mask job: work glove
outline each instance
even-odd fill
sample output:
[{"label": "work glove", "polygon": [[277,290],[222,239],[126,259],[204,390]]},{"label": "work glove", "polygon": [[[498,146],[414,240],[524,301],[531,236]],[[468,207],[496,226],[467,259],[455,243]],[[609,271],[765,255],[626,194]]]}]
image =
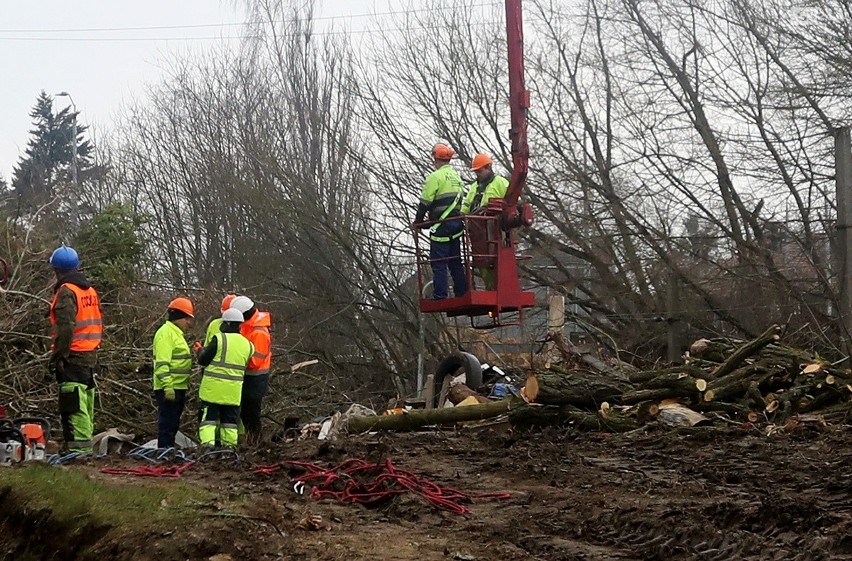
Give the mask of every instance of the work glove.
[{"label": "work glove", "polygon": [[174,388],[165,388],[164,391],[164,397],[166,401],[174,401],[176,400],[176,396]]},{"label": "work glove", "polygon": [[203,346],[201,342],[196,340],[193,344],[193,351],[197,353],[202,350]]}]

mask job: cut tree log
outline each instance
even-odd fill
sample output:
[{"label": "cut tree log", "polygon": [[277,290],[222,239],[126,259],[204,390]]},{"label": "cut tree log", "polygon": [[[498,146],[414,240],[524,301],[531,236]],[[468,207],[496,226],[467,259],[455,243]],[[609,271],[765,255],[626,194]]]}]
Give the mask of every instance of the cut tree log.
[{"label": "cut tree log", "polygon": [[611,409],[608,414],[604,416],[597,412],[591,412],[569,405],[532,405],[524,404],[518,407],[513,407],[509,412],[509,419],[513,427],[520,429],[528,429],[549,426],[556,426],[569,424],[581,430],[594,431],[625,432],[638,428],[638,424],[636,420],[624,414]]},{"label": "cut tree log", "polygon": [[638,404],[635,409],[637,422],[638,424],[643,425],[658,415],[659,411],[659,407],[654,401],[646,401]]},{"label": "cut tree log", "polygon": [[578,370],[563,372],[552,370],[532,372],[527,378],[525,384],[525,393],[530,402],[551,405],[561,405],[566,404],[596,408],[603,401],[617,401],[621,394],[633,386],[623,381],[610,379],[608,375]]},{"label": "cut tree log", "polygon": [[673,372],[662,374],[641,384],[641,389],[660,389],[664,388],[675,389],[682,389],[686,391],[700,392],[706,390],[707,386],[707,382],[702,379],[697,379],[683,372]]},{"label": "cut tree log", "polygon": [[456,384],[451,386],[447,394],[447,399],[455,405],[457,405],[469,397],[474,397],[480,403],[489,403],[488,399],[474,391],[464,384]]},{"label": "cut tree log", "polygon": [[350,433],[358,433],[376,430],[413,430],[429,425],[444,424],[485,419],[495,417],[505,413],[513,407],[524,402],[520,400],[509,399],[464,407],[456,407],[417,411],[396,415],[370,416],[361,416],[351,417],[348,422],[347,428]]},{"label": "cut tree log", "polygon": [[713,378],[719,378],[733,371],[737,368],[748,358],[754,355],[769,344],[780,340],[781,327],[777,325],[773,325],[755,339],[741,346],[723,362],[712,372]]},{"label": "cut tree log", "polygon": [[[705,393],[705,401],[711,401],[715,400],[725,402],[738,399],[745,395],[752,382],[757,382],[758,385],[774,373],[760,364],[753,364],[730,373],[726,376],[717,379],[710,382]],[[712,399],[708,399],[708,394],[712,391]]]},{"label": "cut tree log", "polygon": [[680,365],[680,366],[657,370],[642,371],[631,373],[628,377],[631,383],[643,385],[648,382],[662,376],[673,374],[679,374],[684,373],[697,379],[709,379],[709,373],[701,368],[693,365]]},{"label": "cut tree log", "polygon": [[695,410],[706,413],[714,412],[715,413],[723,413],[726,415],[743,421],[748,420],[749,415],[755,412],[747,406],[739,403],[730,403],[710,401],[704,401],[698,403],[693,406]]},{"label": "cut tree log", "polygon": [[636,404],[645,401],[660,401],[665,399],[688,398],[695,399],[699,395],[695,387],[691,389],[681,388],[666,388],[644,389],[634,390],[623,393],[620,397],[620,402],[625,405]]}]

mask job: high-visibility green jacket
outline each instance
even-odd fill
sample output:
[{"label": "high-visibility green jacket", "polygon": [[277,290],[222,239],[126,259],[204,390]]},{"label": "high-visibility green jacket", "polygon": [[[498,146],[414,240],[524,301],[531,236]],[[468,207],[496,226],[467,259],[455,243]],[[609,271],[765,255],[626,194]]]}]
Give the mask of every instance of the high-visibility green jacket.
[{"label": "high-visibility green jacket", "polygon": [[[464,184],[457,172],[448,163],[426,176],[416,216],[415,223],[422,222],[428,212],[429,221],[444,220],[461,214],[460,204],[464,189]],[[436,224],[431,227],[430,237],[432,241],[445,242],[459,237],[463,234],[461,224],[458,220],[443,224]]]},{"label": "high-visibility green jacket", "polygon": [[477,180],[469,185],[462,205],[462,213],[467,214],[476,211],[478,208],[486,206],[488,202],[491,198],[505,198],[509,185],[509,181],[501,176],[493,175],[487,184],[481,185]]},{"label": "high-visibility green jacket", "polygon": [[213,318],[208,325],[206,332],[205,338],[203,343],[205,347],[211,340],[214,335],[221,332],[222,318]]},{"label": "high-visibility green jacket", "polygon": [[154,337],[152,350],[154,366],[153,384],[154,390],[170,388],[175,389],[188,389],[192,363],[192,358],[188,344],[181,329],[175,324],[167,320],[157,331]]},{"label": "high-visibility green jacket", "polygon": [[217,349],[213,360],[205,367],[199,391],[199,398],[206,402],[224,405],[240,405],[243,381],[247,365],[254,352],[254,347],[245,337],[238,333],[220,333],[213,335],[217,340]]}]

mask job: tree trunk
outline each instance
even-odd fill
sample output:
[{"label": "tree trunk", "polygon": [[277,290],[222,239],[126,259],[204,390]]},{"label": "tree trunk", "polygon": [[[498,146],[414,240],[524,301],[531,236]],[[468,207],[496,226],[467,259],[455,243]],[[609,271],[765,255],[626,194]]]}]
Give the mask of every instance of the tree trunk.
[{"label": "tree trunk", "polygon": [[632,383],[642,385],[660,376],[671,374],[679,374],[684,373],[694,378],[709,379],[709,373],[702,368],[692,365],[683,365],[679,366],[658,370],[641,371],[629,374],[629,381]]},{"label": "tree trunk", "polygon": [[618,401],[619,396],[631,387],[628,383],[617,380],[613,380],[606,374],[601,374],[575,370],[564,373],[553,371],[539,371],[528,375],[525,386],[525,393],[530,402],[552,405],[561,405],[566,404],[590,407],[595,407],[603,401]]},{"label": "tree trunk", "polygon": [[528,429],[549,426],[556,426],[571,423],[576,429],[594,431],[625,432],[639,427],[636,420],[617,412],[611,410],[605,415],[598,412],[589,412],[570,405],[524,405],[509,410],[509,418],[513,427],[520,429]]},{"label": "tree trunk", "polygon": [[471,421],[495,417],[507,412],[512,407],[521,402],[517,400],[504,400],[478,405],[417,411],[396,415],[374,416],[360,416],[349,418],[347,428],[350,433],[358,433],[379,430],[412,430],[429,425],[453,423],[463,421]]},{"label": "tree trunk", "polygon": [[645,401],[659,401],[664,399],[687,398],[697,399],[698,393],[697,389],[693,387],[692,389],[682,388],[671,388],[643,389],[626,392],[621,395],[620,402],[625,405],[636,404]]}]

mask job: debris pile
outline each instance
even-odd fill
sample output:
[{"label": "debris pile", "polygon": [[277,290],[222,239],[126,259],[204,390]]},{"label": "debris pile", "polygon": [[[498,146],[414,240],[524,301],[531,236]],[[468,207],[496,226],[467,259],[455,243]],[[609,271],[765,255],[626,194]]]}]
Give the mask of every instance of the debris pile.
[{"label": "debris pile", "polygon": [[498,401],[480,400],[481,396],[467,387],[453,393],[468,399],[473,395],[480,403],[464,407],[409,412],[405,415],[350,418],[348,425],[350,432],[373,430],[409,430],[428,425],[485,419],[504,415],[515,429],[555,425],[570,425],[582,430],[616,432],[627,432],[651,423],[672,427],[687,427],[719,424],[765,424],[771,431],[794,427],[805,421],[822,425],[841,422],[852,412],[852,371],[835,367],[819,357],[781,343],[781,327],[774,325],[754,340],[701,339],[694,343],[684,357],[684,364],[661,369],[640,371],[622,363],[611,365],[578,352],[558,336],[553,339],[563,358],[561,364],[529,372],[520,397]]}]

